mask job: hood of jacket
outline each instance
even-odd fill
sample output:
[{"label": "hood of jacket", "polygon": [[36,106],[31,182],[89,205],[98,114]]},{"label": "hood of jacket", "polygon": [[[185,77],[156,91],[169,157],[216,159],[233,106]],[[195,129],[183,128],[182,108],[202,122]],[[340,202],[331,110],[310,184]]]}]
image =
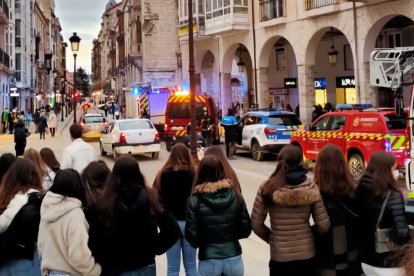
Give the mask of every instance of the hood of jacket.
[{"label": "hood of jacket", "polygon": [[8,228],[15,217],[22,207],[28,203],[29,194],[33,193],[38,192],[37,190],[33,189],[29,189],[28,191],[24,193],[20,193],[16,194],[12,200],[11,200],[6,209],[0,216],[0,234],[5,232]]},{"label": "hood of jacket", "polygon": [[279,205],[290,206],[298,206],[311,204],[316,202],[321,199],[320,191],[311,178],[307,177],[305,181],[298,185],[290,185],[277,189],[273,194],[273,202]]},{"label": "hood of jacket", "polygon": [[194,193],[198,195],[199,199],[210,208],[216,210],[220,210],[227,209],[233,202],[235,198],[235,194],[232,188],[231,182],[228,179],[224,179],[217,182],[209,182],[204,184],[198,185],[194,188]]},{"label": "hood of jacket", "polygon": [[288,167],[286,173],[286,180],[289,185],[298,185],[306,181],[308,172],[302,165],[292,165]]},{"label": "hood of jacket", "polygon": [[67,197],[48,191],[45,196],[42,203],[40,213],[41,211],[41,218],[46,222],[52,222],[56,221],[68,213],[75,209],[83,207],[81,201],[75,198]]},{"label": "hood of jacket", "polygon": [[130,218],[135,220],[137,216],[148,216],[150,209],[150,204],[148,196],[145,187],[140,186],[136,185],[121,192],[116,200],[114,213],[117,218],[126,219]]}]

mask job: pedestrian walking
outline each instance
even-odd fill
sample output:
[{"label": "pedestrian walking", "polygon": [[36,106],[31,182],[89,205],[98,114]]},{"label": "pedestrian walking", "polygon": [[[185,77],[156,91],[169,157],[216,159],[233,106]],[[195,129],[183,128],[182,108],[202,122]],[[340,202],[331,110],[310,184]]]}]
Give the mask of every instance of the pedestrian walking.
[{"label": "pedestrian walking", "polygon": [[8,120],[9,134],[13,134],[14,125],[15,121],[14,119],[15,115],[15,112],[14,112],[10,110],[8,114]]},{"label": "pedestrian walking", "polygon": [[228,114],[222,118],[221,124],[224,128],[225,132],[225,140],[226,156],[230,159],[234,159],[235,146],[236,142],[236,136],[237,120],[235,116],[234,115],[234,111],[233,107],[228,109]]},{"label": "pedestrian walking", "polygon": [[362,274],[361,262],[359,256],[359,249],[361,241],[359,233],[359,213],[355,198],[355,191],[356,185],[341,150],[336,145],[328,144],[319,152],[314,173],[315,182],[319,187],[324,204],[331,221],[331,225],[328,232],[321,234],[315,236],[317,267],[319,276],[349,276]]},{"label": "pedestrian walking", "polygon": [[53,184],[55,176],[55,172],[44,163],[38,151],[32,148],[30,148],[25,151],[24,155],[24,159],[29,160],[30,160],[35,163],[41,175],[42,181],[42,186],[45,191],[49,190],[50,188]]},{"label": "pedestrian walking", "polygon": [[111,105],[111,110],[113,117],[114,120],[115,118],[115,104],[113,101]]},{"label": "pedestrian walking", "polygon": [[167,262],[168,260],[167,276],[178,276],[180,272],[181,258],[181,254],[183,257],[183,262],[185,270],[187,276],[196,276],[197,272],[196,255],[198,251],[189,244],[185,236],[186,203],[192,192],[196,166],[189,150],[184,144],[178,142],[172,149],[168,159],[161,169],[158,173],[153,184],[153,188],[157,191],[160,199],[164,207],[172,213],[177,221],[181,231],[181,236],[178,240],[167,252]]},{"label": "pedestrian walking", "polygon": [[251,232],[251,223],[244,199],[238,191],[234,189],[229,179],[226,178],[224,171],[223,165],[215,156],[205,156],[198,166],[193,194],[188,202],[187,209],[185,234],[188,241],[194,248],[199,248],[199,252],[198,256],[199,260],[198,275],[203,276],[217,276],[222,275],[235,276],[244,275],[244,268],[241,255],[242,251],[239,240],[248,237]]},{"label": "pedestrian walking", "polygon": [[0,184],[1,186],[3,176],[6,174],[11,166],[17,159],[12,153],[5,153],[0,156]]},{"label": "pedestrian walking", "polygon": [[202,135],[205,141],[205,146],[208,147],[211,145],[211,134],[213,126],[212,122],[211,121],[210,116],[206,107],[203,107],[203,116],[200,122],[202,133]]},{"label": "pedestrian walking", "polygon": [[47,121],[45,116],[45,112],[41,112],[40,115],[38,127],[38,130],[40,135],[40,139],[45,139],[45,134],[46,130],[48,127]]},{"label": "pedestrian walking", "polygon": [[[397,162],[393,155],[383,152],[378,152],[372,154],[365,171],[356,190],[356,198],[360,211],[360,232],[362,236],[361,253],[362,268],[365,274],[370,276],[383,275],[404,275],[404,269],[398,265],[399,260],[393,258],[394,253],[391,244],[400,245],[406,244],[409,240],[409,230],[405,212],[404,200],[399,186],[397,182],[398,177]],[[379,232],[380,229],[390,229],[394,229],[382,239]]]},{"label": "pedestrian walking", "polygon": [[80,124],[72,124],[69,129],[69,131],[71,136],[72,142],[62,153],[61,166],[62,169],[70,168],[74,169],[80,173],[82,173],[83,169],[91,162],[97,160],[97,157],[95,151],[90,144],[87,143],[82,140],[82,128]]},{"label": "pedestrian walking", "polygon": [[26,275],[41,276],[39,257],[36,247],[40,218],[40,208],[42,197],[41,193],[42,189],[40,175],[34,163],[28,160],[17,160],[13,164],[3,179],[0,190],[0,275]]},{"label": "pedestrian walking", "polygon": [[88,164],[88,165],[83,171],[81,175],[81,179],[86,187],[86,204],[85,209],[88,210],[92,207],[95,206],[98,201],[102,196],[104,185],[110,173],[110,170],[106,164],[103,160],[97,160],[99,161],[94,161]]},{"label": "pedestrian walking", "polygon": [[14,137],[16,156],[18,158],[22,158],[24,153],[27,142],[27,137],[29,134],[27,130],[24,126],[24,122],[23,120],[19,120],[16,124],[15,126]]},{"label": "pedestrian walking", "polygon": [[58,122],[57,117],[54,110],[52,109],[50,112],[47,124],[50,130],[51,136],[52,137],[56,136],[55,135],[56,129],[58,125]]},{"label": "pedestrian walking", "polygon": [[[322,233],[327,232],[330,226],[330,221],[322,200],[318,187],[308,175],[308,171],[301,165],[302,153],[299,147],[287,144],[280,152],[278,156],[276,169],[269,178],[260,187],[256,196],[252,212],[252,223],[253,231],[263,240],[270,245],[270,260],[269,265],[270,275],[309,276],[316,275],[314,237],[309,220],[312,214],[315,225],[315,230]],[[265,223],[268,213],[270,217],[270,229]]]},{"label": "pedestrian walking", "polygon": [[230,181],[232,185],[235,190],[241,193],[241,186],[239,182],[238,178],[234,170],[231,166],[223,152],[220,147],[216,146],[214,146],[207,148],[203,155],[206,156],[211,155],[216,157],[222,163],[224,170],[225,177],[230,180]]},{"label": "pedestrian walking", "polygon": [[104,108],[105,116],[106,118],[108,114],[108,108],[107,104],[104,104]]},{"label": "pedestrian walking", "polygon": [[55,173],[60,170],[60,164],[56,157],[54,153],[50,148],[47,147],[40,149],[39,153],[44,163]]},{"label": "pedestrian walking", "polygon": [[45,196],[41,206],[41,217],[38,238],[38,246],[41,259],[41,269],[43,274],[50,275],[100,275],[101,271],[101,267],[94,259],[88,246],[88,224],[82,209],[86,202],[85,195],[85,188],[78,173],[72,169],[66,169],[58,172],[52,186]]},{"label": "pedestrian walking", "polygon": [[35,133],[38,133],[39,132],[38,128],[39,128],[40,117],[40,113],[39,109],[36,109],[35,113],[33,115],[33,121],[35,125]]},{"label": "pedestrian walking", "polygon": [[26,125],[25,123],[26,128],[28,128],[29,130],[30,124],[31,122],[33,118],[32,119],[32,115],[30,111],[31,110],[27,110],[25,114],[25,121]]},{"label": "pedestrian walking", "polygon": [[4,134],[6,133],[9,119],[9,113],[7,108],[5,108],[5,109],[2,113],[1,117],[2,121],[2,133]]},{"label": "pedestrian walking", "polygon": [[141,275],[156,276],[155,256],[165,253],[167,249],[173,246],[180,236],[179,228],[171,214],[163,210],[157,199],[155,191],[146,185],[145,179],[141,172],[137,162],[132,156],[121,156],[115,163],[104,189],[103,195],[91,211],[90,222],[90,240],[89,244],[95,258],[102,266],[102,275]]}]

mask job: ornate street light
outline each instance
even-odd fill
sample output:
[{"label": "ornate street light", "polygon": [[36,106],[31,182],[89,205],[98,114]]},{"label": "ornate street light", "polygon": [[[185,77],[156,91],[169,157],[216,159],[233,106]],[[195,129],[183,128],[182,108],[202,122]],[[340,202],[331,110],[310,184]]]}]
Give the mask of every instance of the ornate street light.
[{"label": "ornate street light", "polygon": [[188,26],[189,58],[189,71],[190,93],[190,117],[191,121],[190,136],[190,150],[193,157],[198,162],[197,149],[196,123],[195,97],[195,71],[194,50],[194,46],[193,23],[193,0],[188,0]]},{"label": "ornate street light", "polygon": [[73,106],[74,112],[73,123],[76,123],[76,100],[76,60],[77,54],[75,53],[79,51],[79,45],[81,40],[79,36],[78,37],[76,32],[74,32],[72,36],[69,39],[71,46],[72,52],[74,52],[73,56],[74,56],[74,89],[75,96],[73,99]]},{"label": "ornate street light", "polygon": [[328,53],[329,62],[332,67],[335,67],[337,63],[338,52],[339,51],[335,50],[334,43],[333,37],[334,39],[333,27],[331,27],[331,49]]},{"label": "ornate street light", "polygon": [[[66,103],[65,104],[66,99],[65,92],[65,77],[63,76],[61,76],[60,79],[62,89],[61,94],[61,122],[65,121],[64,120],[64,110]],[[67,106],[66,108],[66,117],[67,115]]]},{"label": "ornate street light", "polygon": [[242,73],[244,72],[245,68],[245,63],[242,59],[241,53],[242,47],[242,46],[243,45],[239,44],[238,52],[239,56],[239,61],[237,63],[238,69],[239,67],[239,72]]}]

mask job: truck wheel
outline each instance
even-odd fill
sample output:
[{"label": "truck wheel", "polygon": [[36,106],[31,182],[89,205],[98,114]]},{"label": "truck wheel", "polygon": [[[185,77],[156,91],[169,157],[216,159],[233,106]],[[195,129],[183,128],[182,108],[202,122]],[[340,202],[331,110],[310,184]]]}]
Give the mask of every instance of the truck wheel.
[{"label": "truck wheel", "polygon": [[350,171],[352,175],[355,180],[359,180],[362,176],[364,171],[365,171],[365,167],[364,160],[360,154],[353,154],[348,160],[348,164]]},{"label": "truck wheel", "polygon": [[108,154],[104,151],[102,143],[100,143],[100,152],[101,156],[105,156]]},{"label": "truck wheel", "polygon": [[167,142],[166,143],[166,148],[168,152],[170,152],[172,148],[172,147],[171,143]]},{"label": "truck wheel", "polygon": [[259,161],[263,160],[264,154],[261,150],[258,141],[254,141],[251,147],[251,153],[254,160]]},{"label": "truck wheel", "polygon": [[152,152],[152,158],[154,159],[158,159],[159,157],[159,152]]}]

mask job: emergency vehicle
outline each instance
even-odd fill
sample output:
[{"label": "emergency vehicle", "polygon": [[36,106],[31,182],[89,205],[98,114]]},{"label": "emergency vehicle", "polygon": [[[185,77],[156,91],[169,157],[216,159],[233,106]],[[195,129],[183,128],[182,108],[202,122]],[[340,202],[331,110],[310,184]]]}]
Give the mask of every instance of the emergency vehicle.
[{"label": "emergency vehicle", "polygon": [[399,170],[404,171],[405,161],[409,156],[409,142],[406,131],[407,125],[407,119],[398,117],[393,108],[370,108],[363,110],[356,110],[333,112],[326,113],[320,117],[311,124],[306,126],[305,130],[298,129],[293,134],[290,143],[299,146],[302,150],[305,163],[316,161],[319,151],[327,144],[335,144],[341,149],[348,163],[351,173],[355,179],[359,179],[363,174],[366,165],[373,152],[382,151],[388,152],[396,157]]},{"label": "emergency vehicle", "polygon": [[131,93],[126,93],[126,118],[136,118],[141,117],[145,113],[147,114],[146,118],[151,120],[153,124],[159,132],[163,132],[164,125],[165,121],[165,112],[167,104],[168,98],[174,90],[168,87],[164,87],[154,88],[149,84],[144,85],[140,84],[131,88]]},{"label": "emergency vehicle", "polygon": [[[185,142],[185,138],[187,134],[187,125],[191,123],[190,112],[190,96],[188,91],[177,91],[169,96],[165,112],[164,138],[165,140],[167,151],[170,151],[173,145],[178,142]],[[211,96],[204,94],[195,94],[195,101],[196,117],[197,127],[197,131],[201,133],[200,124],[203,114],[203,108],[206,107],[213,126],[211,135],[213,144],[217,144],[220,142],[219,127],[219,120],[214,100]]]}]

